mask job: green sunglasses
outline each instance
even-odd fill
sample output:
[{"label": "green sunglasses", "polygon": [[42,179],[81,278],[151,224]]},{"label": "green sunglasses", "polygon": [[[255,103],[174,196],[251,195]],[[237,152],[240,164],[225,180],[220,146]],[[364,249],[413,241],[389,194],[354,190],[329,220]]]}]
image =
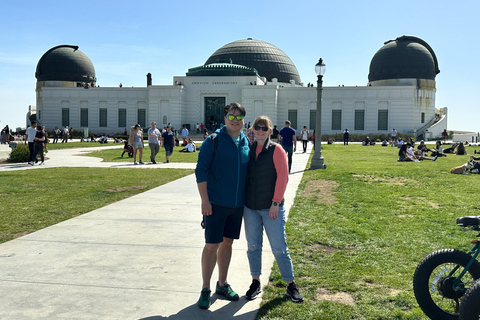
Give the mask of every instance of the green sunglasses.
[{"label": "green sunglasses", "polygon": [[237,115],[227,114],[226,116],[228,120],[233,121],[235,118],[237,121],[241,121],[243,120],[245,116],[243,115]]}]

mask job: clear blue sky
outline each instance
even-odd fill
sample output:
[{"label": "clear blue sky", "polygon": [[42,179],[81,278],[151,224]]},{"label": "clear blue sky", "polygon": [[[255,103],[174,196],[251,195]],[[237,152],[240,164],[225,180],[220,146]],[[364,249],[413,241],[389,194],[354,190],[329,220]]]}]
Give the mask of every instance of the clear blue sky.
[{"label": "clear blue sky", "polygon": [[328,67],[324,78],[324,86],[353,85],[367,85],[369,65],[373,56],[385,41],[404,35],[416,36],[426,41],[437,54],[440,72],[437,76],[436,107],[449,107],[448,130],[463,130],[480,131],[480,113],[478,84],[480,45],[479,37],[480,25],[480,0],[454,1],[412,1],[352,1],[290,1],[280,0],[249,1],[162,1],[101,1],[2,1],[0,8],[2,15],[0,22],[0,74],[2,81],[0,88],[0,126],[24,126],[28,105],[35,105],[35,71],[38,60],[51,47],[62,44],[78,45],[94,64],[99,85],[103,87],[116,86],[121,82],[125,86],[146,86],[146,73],[151,72],[154,85],[171,84],[173,76],[184,75],[188,68],[202,65],[212,53],[225,44],[249,37],[271,43],[285,52],[294,62],[304,83],[316,81],[314,66],[321,56]]}]

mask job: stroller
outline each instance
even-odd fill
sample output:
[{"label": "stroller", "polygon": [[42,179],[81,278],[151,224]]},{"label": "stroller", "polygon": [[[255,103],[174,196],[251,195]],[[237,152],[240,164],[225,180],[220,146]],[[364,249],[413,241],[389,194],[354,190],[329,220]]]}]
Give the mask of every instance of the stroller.
[{"label": "stroller", "polygon": [[127,153],[130,158],[133,157],[133,146],[132,146],[128,144],[128,140],[127,139],[124,143],[124,148],[123,152],[121,156],[123,159],[124,154]]}]

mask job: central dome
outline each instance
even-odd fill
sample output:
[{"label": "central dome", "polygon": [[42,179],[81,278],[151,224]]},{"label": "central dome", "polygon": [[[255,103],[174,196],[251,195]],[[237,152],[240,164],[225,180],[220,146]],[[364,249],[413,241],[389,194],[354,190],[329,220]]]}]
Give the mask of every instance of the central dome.
[{"label": "central dome", "polygon": [[297,69],[289,57],[280,49],[273,45],[263,41],[247,38],[249,39],[235,41],[225,45],[212,54],[205,63],[206,65],[219,62],[230,58],[233,64],[240,65],[256,69],[261,77],[266,77],[269,82],[275,77],[280,82],[287,83],[294,79],[296,84],[300,84],[301,80]]}]

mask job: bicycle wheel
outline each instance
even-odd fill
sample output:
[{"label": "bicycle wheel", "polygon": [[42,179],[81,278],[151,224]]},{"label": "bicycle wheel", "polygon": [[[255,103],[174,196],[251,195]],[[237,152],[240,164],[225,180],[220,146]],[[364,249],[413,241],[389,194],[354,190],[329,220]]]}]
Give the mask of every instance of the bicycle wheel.
[{"label": "bicycle wheel", "polygon": [[460,320],[478,320],[480,317],[480,281],[476,281],[473,285],[469,287],[462,300],[460,308],[459,317]]},{"label": "bicycle wheel", "polygon": [[[464,268],[471,259],[471,255],[461,251],[453,249],[443,249],[432,252],[428,255],[420,262],[415,271],[413,279],[413,288],[416,299],[421,309],[430,318],[436,320],[459,320],[459,309],[461,300],[467,288],[472,285],[475,279],[480,278],[480,264],[477,260],[472,264],[468,271],[462,278],[460,284],[460,290],[456,290],[453,284],[454,280],[464,269]],[[454,273],[453,269],[456,267],[458,268]],[[449,275],[453,271],[453,275]]]}]

